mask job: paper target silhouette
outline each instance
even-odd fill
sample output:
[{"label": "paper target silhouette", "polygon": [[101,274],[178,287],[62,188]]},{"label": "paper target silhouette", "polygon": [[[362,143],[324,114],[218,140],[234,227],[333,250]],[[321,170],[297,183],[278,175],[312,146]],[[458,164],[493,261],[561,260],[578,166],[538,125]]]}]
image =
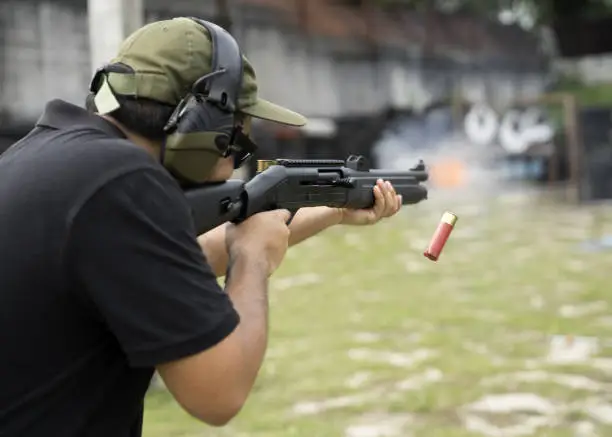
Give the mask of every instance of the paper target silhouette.
[{"label": "paper target silhouette", "polygon": [[549,118],[545,112],[539,108],[532,107],[524,110],[521,117],[520,126],[524,140],[531,144],[550,142],[554,137],[555,131]]},{"label": "paper target silhouette", "polygon": [[500,126],[498,135],[500,144],[506,151],[515,154],[521,153],[525,151],[529,145],[526,141],[521,130],[521,112],[518,110],[511,110],[505,113]]},{"label": "paper target silhouette", "polygon": [[498,130],[499,122],[497,113],[486,104],[475,104],[467,114],[464,120],[464,126],[465,132],[472,143],[481,146],[486,146],[491,144],[495,140]]},{"label": "paper target silhouette", "polygon": [[554,138],[555,130],[546,113],[542,109],[535,107],[521,108],[513,108],[507,111],[500,117],[492,108],[485,104],[475,104],[466,115],[464,121],[464,127],[466,135],[473,144],[480,146],[488,146],[497,142],[505,151],[511,154],[518,154],[526,152],[531,145],[549,142]]}]

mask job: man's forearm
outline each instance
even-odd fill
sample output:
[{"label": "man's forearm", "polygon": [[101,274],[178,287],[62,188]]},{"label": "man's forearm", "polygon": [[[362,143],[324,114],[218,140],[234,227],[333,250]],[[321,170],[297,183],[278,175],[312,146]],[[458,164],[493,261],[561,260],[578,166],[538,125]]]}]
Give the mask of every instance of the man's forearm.
[{"label": "man's forearm", "polygon": [[[291,232],[289,240],[289,246],[297,244],[313,236],[330,227],[340,223],[342,216],[341,210],[335,208],[321,207],[301,208],[296,214],[289,227]],[[225,243],[225,231],[227,224],[218,227],[203,235],[199,236],[198,240],[214,273],[219,277],[225,275],[228,267],[228,256]]]},{"label": "man's forearm", "polygon": [[299,243],[315,235],[332,226],[339,224],[342,219],[342,210],[337,208],[321,207],[311,207],[298,210],[289,227],[291,232],[289,240],[289,245],[291,246]]},{"label": "man's forearm", "polygon": [[229,256],[227,251],[225,238],[226,234],[226,228],[229,224],[224,224],[198,237],[198,241],[203,251],[212,270],[217,277],[221,277],[225,275],[228,269]]},{"label": "man's forearm", "polygon": [[243,356],[243,371],[241,375],[241,384],[247,392],[251,390],[263,361],[267,345],[268,331],[268,278],[266,266],[261,265],[261,261],[255,258],[238,257],[230,259],[226,279],[226,290],[234,306],[240,317],[240,323],[237,328],[237,333],[242,346]]}]

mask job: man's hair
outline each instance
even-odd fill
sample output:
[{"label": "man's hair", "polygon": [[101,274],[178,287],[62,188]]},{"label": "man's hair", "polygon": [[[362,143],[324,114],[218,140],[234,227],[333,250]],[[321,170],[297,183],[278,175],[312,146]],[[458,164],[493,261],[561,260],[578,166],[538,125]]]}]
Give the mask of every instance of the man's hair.
[{"label": "man's hair", "polygon": [[[154,100],[143,98],[133,98],[117,95],[116,98],[120,105],[118,109],[108,114],[127,129],[148,139],[154,141],[162,140],[165,136],[164,127],[172,114],[174,107]],[[87,111],[92,112],[98,111],[94,101],[95,95],[91,92],[86,99],[85,106]]]}]

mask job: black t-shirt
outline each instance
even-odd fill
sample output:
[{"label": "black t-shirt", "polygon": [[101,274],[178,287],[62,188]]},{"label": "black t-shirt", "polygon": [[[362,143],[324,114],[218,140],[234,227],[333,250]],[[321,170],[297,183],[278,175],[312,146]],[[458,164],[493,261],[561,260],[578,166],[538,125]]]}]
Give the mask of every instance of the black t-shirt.
[{"label": "black t-shirt", "polygon": [[226,293],[220,287],[198,244],[189,208],[179,186],[148,152],[126,140],[111,123],[78,107],[56,99],[49,103],[33,131],[0,156],[0,371],[0,436],[133,437],[141,435],[144,396],[156,365],[200,352],[219,342],[233,331],[240,320]]}]

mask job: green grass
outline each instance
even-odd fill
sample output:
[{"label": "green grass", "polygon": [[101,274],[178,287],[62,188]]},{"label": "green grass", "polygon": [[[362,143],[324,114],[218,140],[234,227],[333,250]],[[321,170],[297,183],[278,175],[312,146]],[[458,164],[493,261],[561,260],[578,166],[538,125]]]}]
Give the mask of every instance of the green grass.
[{"label": "green grass", "polygon": [[575,95],[579,104],[586,106],[608,106],[612,105],[612,84],[608,83],[599,83],[586,85],[575,79],[567,78],[559,82],[559,85],[554,89],[559,92],[569,92]]},{"label": "green grass", "polygon": [[[609,384],[612,380],[611,369],[597,367],[596,357],[569,365],[546,363],[551,335],[594,336],[604,341],[612,336],[612,327],[605,307],[594,305],[588,313],[562,318],[560,311],[595,302],[612,303],[609,285],[612,252],[586,253],[578,245],[591,234],[590,211],[533,198],[482,200],[456,196],[451,200],[432,200],[410,208],[383,224],[367,228],[333,228],[291,250],[280,270],[275,274],[271,292],[271,332],[269,350],[255,389],[241,413],[225,428],[217,429],[202,425],[182,411],[165,391],[151,390],[146,401],[145,437],[247,436],[252,437],[357,437],[386,436],[467,437],[486,435],[467,429],[463,419],[466,406],[489,394],[534,393],[558,406],[558,421],[525,435],[565,437],[574,435],[573,426],[589,420],[599,435],[612,435],[612,427],[588,416],[585,402],[606,404],[606,389],[588,391],[553,381],[514,381],[507,375],[536,370],[557,374],[586,376],[596,383]],[[438,264],[427,260],[421,255],[444,209],[453,209],[461,218]],[[315,402],[345,397],[351,402],[311,414],[298,414],[293,410],[298,403]],[[499,427],[524,421],[522,411],[503,414],[477,413]],[[373,426],[389,425],[388,433],[348,433],[348,428],[365,422]],[[598,358],[609,356],[610,344]],[[397,387],[402,382],[411,389]],[[612,231],[606,223],[603,231]]]}]

